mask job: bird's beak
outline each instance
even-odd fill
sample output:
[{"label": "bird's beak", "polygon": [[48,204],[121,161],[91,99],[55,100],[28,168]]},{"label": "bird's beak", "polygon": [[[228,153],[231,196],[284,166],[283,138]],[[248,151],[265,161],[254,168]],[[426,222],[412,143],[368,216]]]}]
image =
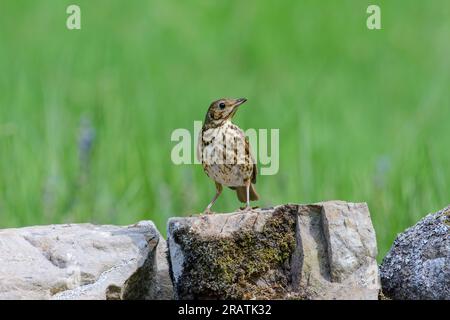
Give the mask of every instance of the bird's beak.
[{"label": "bird's beak", "polygon": [[247,101],[247,99],[245,98],[239,98],[241,99],[236,99],[235,101],[234,108],[235,108],[241,105]]}]

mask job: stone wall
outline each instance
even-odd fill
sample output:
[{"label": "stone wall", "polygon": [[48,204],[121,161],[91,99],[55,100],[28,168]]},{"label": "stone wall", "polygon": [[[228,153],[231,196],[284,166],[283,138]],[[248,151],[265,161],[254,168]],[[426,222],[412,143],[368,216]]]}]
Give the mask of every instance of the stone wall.
[{"label": "stone wall", "polygon": [[[168,239],[167,244],[152,222],[144,221],[132,226],[99,226],[88,224],[54,225],[0,230],[0,299],[378,299],[381,292],[380,278],[376,261],[377,251],[375,235],[367,204],[331,201],[308,205],[290,204],[247,212],[239,212],[170,219],[168,223]],[[436,214],[429,216],[399,237],[383,262],[381,276],[385,296],[394,299],[449,299],[449,207]],[[420,265],[411,261],[411,257],[421,257]]]}]

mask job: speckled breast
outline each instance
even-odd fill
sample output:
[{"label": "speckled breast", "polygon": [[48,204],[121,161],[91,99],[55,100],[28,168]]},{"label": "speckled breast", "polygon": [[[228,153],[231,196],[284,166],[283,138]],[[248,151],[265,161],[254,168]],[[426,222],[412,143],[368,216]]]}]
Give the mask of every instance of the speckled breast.
[{"label": "speckled breast", "polygon": [[251,179],[253,167],[253,160],[248,149],[246,146],[245,135],[243,131],[232,123],[227,123],[220,127],[213,128],[203,131],[199,138],[199,149],[201,156],[203,168],[207,175],[215,181],[226,186],[243,186]]}]

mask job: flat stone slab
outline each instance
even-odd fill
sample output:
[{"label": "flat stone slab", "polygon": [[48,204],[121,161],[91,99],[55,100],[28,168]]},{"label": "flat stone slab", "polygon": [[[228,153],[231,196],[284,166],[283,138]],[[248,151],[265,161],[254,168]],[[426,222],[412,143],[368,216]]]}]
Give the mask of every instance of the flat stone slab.
[{"label": "flat stone slab", "polygon": [[171,265],[171,274],[174,285],[175,297],[179,299],[378,299],[380,286],[376,259],[377,251],[375,234],[367,205],[337,201],[307,205],[289,204],[267,209],[257,209],[250,212],[241,212],[209,215],[186,218],[171,218],[168,223],[168,243]]},{"label": "flat stone slab", "polygon": [[56,225],[0,230],[0,299],[170,299],[172,295],[172,288],[165,256],[165,242],[152,222],[144,221],[132,226],[122,227],[116,226],[84,224]]}]

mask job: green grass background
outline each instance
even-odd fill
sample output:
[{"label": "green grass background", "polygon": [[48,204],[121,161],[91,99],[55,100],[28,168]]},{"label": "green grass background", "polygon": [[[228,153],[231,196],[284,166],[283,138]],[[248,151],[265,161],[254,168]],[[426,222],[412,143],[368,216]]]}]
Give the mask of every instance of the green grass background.
[{"label": "green grass background", "polygon": [[[387,251],[396,235],[428,213],[448,205],[450,192],[450,0],[406,1],[317,0],[265,1],[84,0],[70,1],[42,0],[3,0],[0,5],[0,227],[71,222],[130,224],[142,219],[152,219],[164,234],[167,218],[201,212],[214,194],[214,186],[198,165],[175,166],[170,159],[172,131],[176,128],[193,128],[193,120],[202,120],[210,101],[220,97],[247,97],[249,101],[236,116],[235,122],[243,128],[280,128],[280,169],[278,175],[258,177],[257,187],[262,199],[257,205],[264,206],[290,202],[305,203],[334,199],[368,202],[377,234],[381,258]],[[366,9],[369,4],[380,4],[382,11],[382,31],[369,31],[366,27]],[[80,5],[82,12],[82,31],[66,30],[66,6],[74,3]],[[239,205],[233,193],[227,190],[214,208],[219,212],[233,211]],[[83,148],[80,139],[94,137],[91,148]]]}]

